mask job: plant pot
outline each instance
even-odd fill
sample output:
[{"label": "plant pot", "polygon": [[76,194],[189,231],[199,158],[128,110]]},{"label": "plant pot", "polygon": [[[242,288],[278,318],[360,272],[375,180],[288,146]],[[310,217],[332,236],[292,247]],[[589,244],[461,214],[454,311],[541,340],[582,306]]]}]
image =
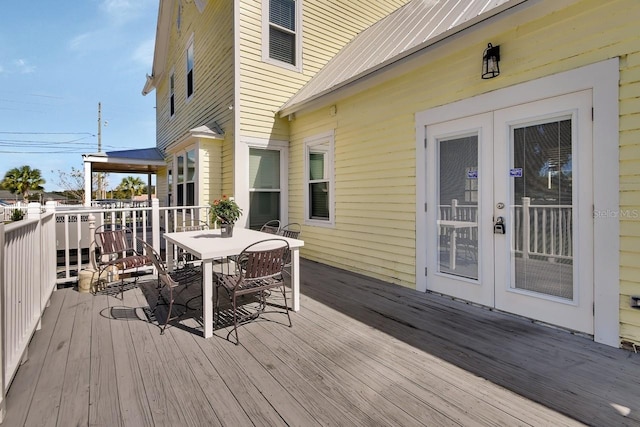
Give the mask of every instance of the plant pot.
[{"label": "plant pot", "polygon": [[222,238],[232,237],[233,233],[233,224],[227,223],[222,223],[220,224],[221,236]]}]

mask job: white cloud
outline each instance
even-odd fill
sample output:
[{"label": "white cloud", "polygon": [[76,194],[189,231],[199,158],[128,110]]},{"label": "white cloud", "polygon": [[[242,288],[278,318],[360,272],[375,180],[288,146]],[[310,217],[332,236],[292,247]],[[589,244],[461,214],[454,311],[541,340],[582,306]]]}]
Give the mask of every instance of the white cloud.
[{"label": "white cloud", "polygon": [[103,0],[100,7],[110,18],[116,25],[121,25],[140,16],[145,10],[151,2],[151,0]]},{"label": "white cloud", "polygon": [[34,72],[36,69],[36,67],[27,63],[27,61],[23,59],[18,59],[14,61],[14,64],[18,72],[22,74],[28,74]]}]

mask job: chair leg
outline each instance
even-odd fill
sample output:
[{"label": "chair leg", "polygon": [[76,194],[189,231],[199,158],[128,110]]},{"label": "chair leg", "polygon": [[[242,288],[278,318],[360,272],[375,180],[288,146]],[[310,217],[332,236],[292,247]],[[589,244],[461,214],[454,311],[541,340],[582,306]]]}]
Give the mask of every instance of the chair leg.
[{"label": "chair leg", "polygon": [[233,313],[234,329],[236,340],[235,345],[239,345],[239,340],[237,328],[237,298],[235,293],[234,291],[233,298]]},{"label": "chair leg", "polygon": [[292,327],[292,322],[290,316],[289,311],[286,294],[286,288],[283,280],[282,287],[282,292],[283,294],[285,311],[287,315],[289,322],[289,327]]},{"label": "chair leg", "polygon": [[164,324],[161,330],[161,335],[163,335],[169,321],[171,317],[173,304],[173,301],[169,301],[168,308],[167,316]]}]

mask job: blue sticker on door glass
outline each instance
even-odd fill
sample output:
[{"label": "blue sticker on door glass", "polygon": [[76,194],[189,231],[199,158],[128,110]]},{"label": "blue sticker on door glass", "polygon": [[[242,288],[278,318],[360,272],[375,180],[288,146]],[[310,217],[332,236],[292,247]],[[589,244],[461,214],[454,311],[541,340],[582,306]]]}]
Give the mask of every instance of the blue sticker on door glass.
[{"label": "blue sticker on door glass", "polygon": [[521,178],[523,175],[523,169],[521,168],[514,168],[510,169],[510,177],[515,178]]},{"label": "blue sticker on door glass", "polygon": [[477,179],[478,177],[478,171],[476,170],[471,170],[467,171],[467,178],[470,179]]}]

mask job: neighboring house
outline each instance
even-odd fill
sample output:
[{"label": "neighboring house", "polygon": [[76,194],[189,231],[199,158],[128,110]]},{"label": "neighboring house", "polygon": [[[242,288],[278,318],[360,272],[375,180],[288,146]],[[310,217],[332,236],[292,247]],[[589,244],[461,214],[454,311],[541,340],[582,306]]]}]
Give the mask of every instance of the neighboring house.
[{"label": "neighboring house", "polygon": [[[157,143],[169,167],[158,172],[158,195],[173,204],[204,204],[223,193],[232,194],[246,210],[243,224],[254,227],[273,217],[302,223],[306,258],[421,290],[436,292],[593,336],[596,341],[617,347],[627,342],[640,343],[640,310],[633,307],[640,292],[640,186],[636,178],[640,165],[640,31],[640,4],[634,0],[601,1],[581,0],[412,1],[394,12],[403,2],[344,2],[329,5],[321,1],[197,1],[191,2],[161,1],[153,73],[144,90],[157,89]],[[482,79],[482,61],[489,44],[499,47],[499,77]]]}]

